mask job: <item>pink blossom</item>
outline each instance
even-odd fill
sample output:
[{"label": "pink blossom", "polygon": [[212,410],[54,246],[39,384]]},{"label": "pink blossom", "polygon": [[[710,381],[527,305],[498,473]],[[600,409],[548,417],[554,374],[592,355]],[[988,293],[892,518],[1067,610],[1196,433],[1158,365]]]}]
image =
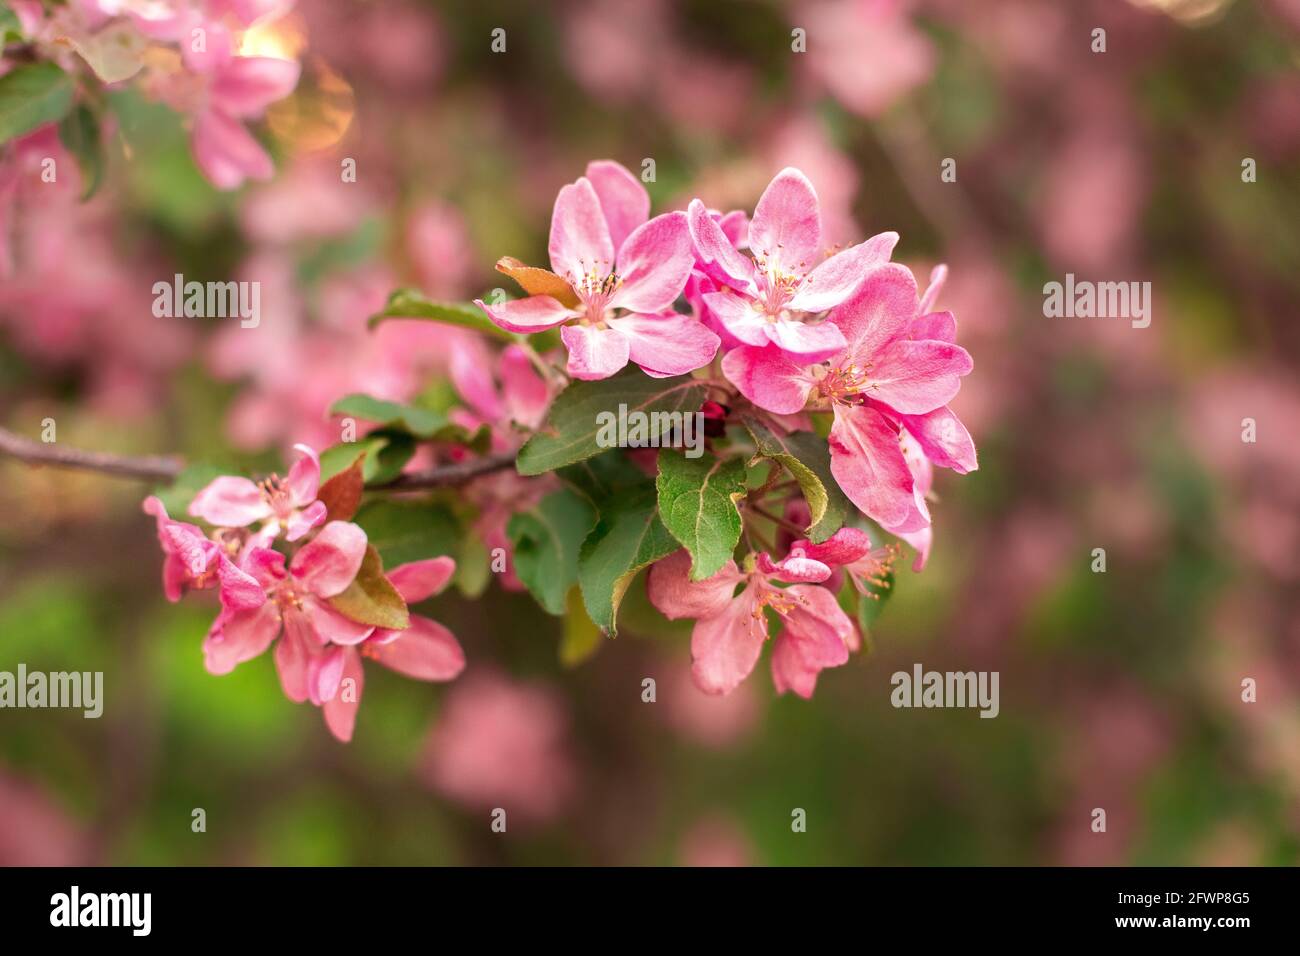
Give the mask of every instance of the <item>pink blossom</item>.
[{"label": "pink blossom", "polygon": [[257,483],[240,476],[220,476],[199,491],[189,506],[189,513],[214,525],[224,527],[242,527],[261,521],[271,521],[274,527],[285,530],[287,541],[297,541],[326,519],[326,506],[316,498],[320,482],[320,463],[318,454],[307,444],[294,445],[300,456],[291,468],[285,480],[274,474]]},{"label": "pink blossom", "polygon": [[491,427],[499,451],[518,446],[524,437],[518,428],[533,430],[541,425],[550,401],[550,387],[537,371],[527,352],[518,345],[508,345],[496,360],[498,372],[495,378],[491,370],[492,357],[480,339],[457,339],[452,343],[450,373],[454,387],[470,408],[455,417],[455,421],[472,429],[483,423]]},{"label": "pink blossom", "polygon": [[647,582],[648,598],[669,619],[696,618],[692,639],[692,675],[696,685],[707,693],[728,694],[750,674],[757,662],[769,633],[765,607],[774,610],[785,625],[774,643],[770,669],[778,693],[792,690],[801,697],[810,698],[820,670],[844,664],[858,639],[856,629],[829,589],[805,582],[781,588],[771,581],[804,580],[830,576],[824,564],[819,571],[806,564],[791,570],[789,559],[775,565],[763,554],[754,570],[742,573],[732,561],[711,578],[698,582],[689,580],[690,554],[682,549],[652,566]]},{"label": "pink blossom", "polygon": [[309,699],[318,706],[333,697],[341,681],[344,662],[343,647],[358,644],[373,634],[373,627],[354,621],[334,609],[327,600],[343,592],[356,576],[366,551],[366,533],[354,523],[336,521],[327,523],[315,537],[296,552],[286,569],[284,555],[266,548],[252,547],[243,561],[243,569],[259,582],[266,599],[254,606],[223,607],[204,642],[205,665],[212,674],[224,674],[268,649],[277,636],[283,635],[275,651],[275,660],[285,694],[297,703]]},{"label": "pink blossom", "polygon": [[[921,301],[911,272],[899,264],[878,265],[851,296],[830,312],[830,318],[843,332],[847,346],[823,366],[794,360],[778,348],[745,346],[729,351],[722,363],[724,374],[747,398],[766,410],[787,416],[802,410],[811,395],[834,412],[830,437],[832,473],[846,494],[860,510],[894,533],[922,532],[931,523],[925,500],[929,482],[922,458],[964,473],[976,468],[975,449],[965,428],[946,406],[973,365],[968,354],[955,344],[955,321],[950,313],[922,313],[934,298],[930,293]],[[907,431],[922,453],[909,462],[904,450]]]},{"label": "pink blossom", "polygon": [[875,117],[911,89],[926,80],[934,69],[934,49],[925,35],[910,22],[908,4],[897,0],[821,0],[799,5],[797,23],[807,29],[809,49],[806,57],[800,58],[835,97],[849,109],[865,117]]},{"label": "pink blossom", "polygon": [[821,361],[844,350],[847,341],[831,317],[817,316],[841,304],[870,270],[887,262],[899,235],[887,232],[825,258],[819,201],[812,185],[800,170],[785,168],[772,181],[761,196],[749,226],[748,241],[753,259],[741,253],[703,203],[694,199],[687,212],[699,270],[722,290],[703,293],[701,298],[733,338],[750,347],[771,346],[792,360]]},{"label": "pink blossom", "polygon": [[[405,676],[424,681],[451,681],[466,667],[464,653],[454,635],[444,626],[428,617],[412,614],[408,628],[400,630],[376,628],[371,635],[358,644],[342,647],[342,682],[351,679],[354,683],[324,702],[322,710],[326,725],[338,740],[348,742],[352,736],[364,681],[362,657],[369,658]],[[416,604],[441,592],[455,572],[455,560],[445,556],[401,565],[388,572],[388,578],[408,604]]]},{"label": "pink blossom", "polygon": [[567,745],[568,718],[558,697],[547,686],[517,683],[491,672],[476,674],[459,683],[447,695],[443,712],[429,737],[421,771],[428,784],[448,797],[473,807],[502,807],[513,818],[541,821],[555,816],[574,794],[575,770]]},{"label": "pink blossom", "polygon": [[4,770],[0,770],[0,866],[13,867],[88,865],[91,861],[91,835],[54,800],[44,787]]},{"label": "pink blossom", "polygon": [[475,301],[497,325],[515,333],[532,333],[562,325],[560,335],[569,352],[568,373],[578,379],[603,379],[616,373],[631,361],[653,376],[663,377],[687,373],[710,362],[717,350],[719,338],[692,317],[672,312],[672,305],[683,290],[693,265],[691,237],[685,213],[675,212],[648,219],[650,200],[643,186],[628,170],[611,160],[589,163],[586,175],[561,189],[554,206],[549,247],[552,270],[569,287],[561,300],[551,295],[539,294],[495,305]]},{"label": "pink blossom", "polygon": [[791,547],[791,554],[799,554],[804,560],[818,562],[833,568],[843,568],[859,594],[876,596],[875,590],[888,586],[887,576],[891,571],[898,552],[897,547],[892,545],[876,546],[867,532],[854,527],[843,527],[824,542],[817,544],[805,539],[794,542]]},{"label": "pink blossom", "polygon": [[200,590],[219,587],[222,605],[233,607],[257,607],[265,600],[260,584],[231,560],[230,548],[206,537],[198,526],[170,519],[161,500],[151,495],[143,503],[144,512],[155,517],[160,545],[164,551],[163,580],[164,592],[169,601],[177,602],[187,589]]},{"label": "pink blossom", "polygon": [[289,95],[297,85],[301,70],[297,62],[274,57],[234,55],[229,33],[219,23],[204,23],[207,33],[206,50],[199,54],[186,52],[185,64],[190,71],[205,78],[193,122],[192,147],[196,163],[207,178],[220,189],[235,189],[247,179],[269,179],[275,171],[270,156],[244,126],[243,121],[260,117],[269,105]]}]

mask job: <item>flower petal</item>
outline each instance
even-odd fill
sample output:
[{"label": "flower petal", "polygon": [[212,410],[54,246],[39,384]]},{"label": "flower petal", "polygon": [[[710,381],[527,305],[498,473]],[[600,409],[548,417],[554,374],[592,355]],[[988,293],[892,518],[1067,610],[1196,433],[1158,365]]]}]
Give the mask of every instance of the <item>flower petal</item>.
[{"label": "flower petal", "polygon": [[219,189],[230,190],[239,187],[246,179],[267,180],[274,174],[274,166],[270,156],[239,120],[212,109],[205,109],[195,117],[191,138],[191,147],[196,164],[206,177]]},{"label": "flower petal", "polygon": [[610,301],[611,307],[642,313],[657,313],[669,309],[681,294],[694,265],[694,254],[686,215],[680,211],[657,216],[637,228],[620,247],[617,258],[617,271],[622,282]]},{"label": "flower petal", "polygon": [[236,56],[218,70],[209,88],[209,103],[228,116],[244,119],[260,116],[269,105],[289,95],[297,84],[301,68],[296,61],[262,56]]},{"label": "flower petal", "polygon": [[496,305],[489,305],[481,300],[474,300],[475,304],[481,308],[496,325],[508,331],[524,334],[529,334],[546,330],[562,323],[578,314],[550,296],[536,295],[521,299],[508,300]]},{"label": "flower petal", "polygon": [[218,617],[203,644],[205,668],[212,674],[219,675],[231,672],[237,664],[257,657],[267,649],[280,631],[280,616],[278,608],[273,602],[266,602],[260,607],[236,611],[223,610]]},{"label": "flower petal", "polygon": [[652,565],[647,576],[647,596],[656,609],[670,620],[711,617],[720,613],[730,604],[741,576],[734,562],[730,560],[714,575],[702,581],[690,581],[689,574],[692,561],[689,551],[681,549]]},{"label": "flower petal", "polygon": [[941,341],[899,339],[877,354],[869,373],[867,395],[905,414],[925,414],[943,406],[955,396],[960,388],[960,378],[971,371],[973,363],[969,354],[959,346]]},{"label": "flower petal", "polygon": [[572,283],[593,272],[602,278],[614,271],[616,249],[597,194],[591,182],[584,176],[560,189],[554,204],[549,241],[549,253],[553,271]]},{"label": "flower petal", "polygon": [[513,420],[528,427],[535,427],[542,422],[551,397],[546,382],[538,373],[527,353],[518,345],[509,345],[503,350],[500,360],[502,391],[508,415]]},{"label": "flower petal", "polygon": [[218,559],[219,594],[222,605],[231,610],[247,610],[260,607],[266,603],[266,594],[261,584],[251,575],[239,568],[223,554]]},{"label": "flower petal", "polygon": [[367,543],[366,534],[359,526],[350,522],[332,521],[323,527],[313,540],[304,545],[293,557],[290,568],[291,572],[307,590],[319,597],[329,597],[341,593],[355,578],[365,555]]},{"label": "flower petal", "polygon": [[314,705],[319,706],[335,697],[342,679],[346,656],[350,648],[333,646],[324,650],[310,654],[308,658],[307,682],[309,698]]},{"label": "flower petal", "polygon": [[767,330],[769,323],[768,316],[755,306],[755,301],[730,291],[705,293],[700,297],[713,315],[736,340],[747,345],[759,347],[767,345],[769,341]]},{"label": "flower petal", "polygon": [[619,163],[608,160],[598,160],[589,163],[586,168],[586,175],[596,193],[608,227],[613,246],[618,249],[632,232],[648,220],[651,203],[649,195],[640,181],[627,169]]},{"label": "flower petal", "polygon": [[272,509],[256,484],[247,478],[232,476],[219,476],[197,493],[188,509],[190,514],[216,526],[227,527],[242,527],[271,516]]},{"label": "flower petal", "polygon": [[929,515],[923,498],[917,494],[912,473],[899,447],[898,431],[879,410],[870,406],[836,406],[834,423],[829,436],[832,474],[846,495],[862,511],[891,532],[918,530],[929,523]]},{"label": "flower petal", "polygon": [[293,446],[300,456],[291,467],[286,482],[292,504],[300,508],[317,500],[321,470],[319,456],[313,448],[305,444],[297,444]]},{"label": "flower petal", "polygon": [[825,563],[809,557],[797,549],[792,549],[789,555],[779,562],[773,562],[767,552],[760,552],[755,563],[758,570],[769,577],[784,582],[810,582],[815,583],[827,580],[831,575],[831,570]]},{"label": "flower petal", "polygon": [[337,692],[322,704],[322,714],[327,727],[336,739],[347,744],[352,738],[364,684],[364,675],[361,657],[355,648],[343,648],[343,665],[340,682]]},{"label": "flower petal", "polygon": [[408,629],[396,632],[394,639],[367,644],[367,653],[380,664],[414,679],[428,681],[451,681],[463,671],[466,662],[463,650],[452,633],[442,624],[421,615],[412,615]]},{"label": "flower petal", "polygon": [[664,377],[688,373],[709,364],[715,356],[720,343],[719,337],[691,316],[676,313],[661,315],[631,314],[608,320],[608,325],[624,334],[629,344],[629,359],[645,369]]},{"label": "flower petal", "polygon": [[801,549],[806,556],[829,565],[840,566],[851,564],[864,558],[872,551],[874,546],[869,534],[861,529],[850,527],[842,527],[823,543],[815,544],[807,540],[796,541],[791,547]]},{"label": "flower petal", "polygon": [[810,585],[795,585],[785,590],[799,602],[784,618],[784,628],[774,643],[771,665],[773,680],[779,694],[789,690],[804,698],[812,697],[818,675],[822,669],[847,663],[850,645],[857,639],[854,625],[839,605],[833,593],[826,588]]},{"label": "flower petal", "polygon": [[286,538],[290,543],[299,540],[324,521],[328,513],[328,509],[324,502],[318,500],[313,502],[304,509],[293,512],[286,523]]},{"label": "flower petal", "polygon": [[791,356],[806,363],[823,361],[842,352],[847,344],[845,337],[833,322],[827,321],[808,323],[783,318],[765,325],[765,334],[776,346]]},{"label": "flower petal", "polygon": [[754,277],[753,261],[739,251],[718,222],[700,200],[694,199],[688,207],[688,221],[697,261],[697,268],[716,283],[737,287],[752,295],[757,293]]},{"label": "flower petal", "polygon": [[740,595],[729,602],[720,613],[698,620],[691,635],[692,677],[697,687],[709,694],[725,694],[732,690],[751,673],[758,659],[767,636],[767,622],[758,603],[759,589],[765,585],[751,583]]},{"label": "flower petal", "polygon": [[796,363],[774,346],[763,348],[743,346],[726,353],[721,364],[725,377],[740,390],[743,395],[759,407],[778,414],[794,414],[803,409],[815,381],[805,366]]},{"label": "flower petal", "polygon": [[923,415],[916,416],[906,415],[901,416],[904,427],[912,434],[928,459],[938,466],[950,468],[962,475],[978,469],[977,453],[972,438],[962,422],[949,407],[943,406]]},{"label": "flower petal", "polygon": [[358,644],[370,637],[375,630],[373,626],[357,622],[336,610],[325,601],[313,596],[306,596],[303,600],[303,608],[309,619],[312,630],[318,642],[349,646]]},{"label": "flower petal", "polygon": [[599,329],[588,325],[569,325],[561,329],[561,338],[569,352],[567,370],[570,376],[587,381],[607,378],[621,370],[629,361],[630,343],[626,336],[621,332],[612,328]]},{"label": "flower petal", "polygon": [[456,561],[447,555],[400,565],[387,572],[387,577],[405,601],[409,604],[417,603],[441,592],[456,571]]},{"label": "flower petal", "polygon": [[889,263],[875,269],[849,297],[829,313],[828,319],[836,324],[849,343],[845,353],[848,357],[865,365],[888,344],[905,335],[912,320],[917,314],[916,283],[909,269],[896,263]]},{"label": "flower petal", "polygon": [[951,312],[931,312],[920,316],[912,322],[908,331],[908,337],[917,340],[929,339],[952,343],[956,341],[957,328],[955,318]]},{"label": "flower petal", "polygon": [[818,199],[812,184],[801,171],[788,166],[772,180],[760,198],[750,225],[749,244],[756,257],[766,260],[768,270],[803,276],[822,260],[822,233]]},{"label": "flower petal", "polygon": [[871,270],[887,262],[899,238],[896,232],[885,232],[842,251],[821,262],[803,279],[787,307],[793,310],[816,313],[832,308],[844,301],[863,280]]}]

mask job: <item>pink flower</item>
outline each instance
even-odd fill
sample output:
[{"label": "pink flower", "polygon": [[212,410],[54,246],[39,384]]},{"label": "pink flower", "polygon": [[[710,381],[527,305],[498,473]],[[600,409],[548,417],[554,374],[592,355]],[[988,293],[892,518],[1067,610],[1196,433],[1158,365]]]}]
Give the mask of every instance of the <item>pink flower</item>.
[{"label": "pink flower", "polygon": [[692,201],[687,212],[699,270],[721,288],[700,297],[734,339],[751,347],[773,346],[786,356],[807,362],[823,360],[843,350],[847,341],[831,317],[816,318],[844,301],[870,270],[888,261],[899,235],[885,232],[825,259],[819,201],[810,181],[798,169],[785,168],[772,180],[759,200],[747,234],[753,259],[741,253],[712,213],[698,200]]},{"label": "pink flower", "polygon": [[[445,626],[427,617],[411,614],[409,627],[402,630],[378,628],[358,645],[341,647],[343,683],[351,679],[354,683],[323,702],[322,710],[326,725],[338,740],[348,742],[352,736],[363,685],[362,657],[367,657],[401,674],[422,681],[450,681],[459,675],[465,667],[464,653],[456,638]],[[401,565],[388,572],[388,578],[408,604],[415,604],[441,592],[455,572],[455,560],[445,556]]]},{"label": "pink flower", "polygon": [[859,594],[876,596],[873,589],[887,586],[887,577],[897,556],[898,549],[895,545],[875,546],[869,534],[859,528],[843,527],[824,542],[815,544],[807,540],[796,541],[791,547],[791,554],[798,554],[806,560],[818,562],[832,568],[843,568]]},{"label": "pink flower", "polygon": [[265,600],[260,584],[237,566],[230,558],[229,549],[206,537],[198,526],[170,519],[161,500],[151,495],[143,503],[144,512],[155,517],[159,541],[164,551],[163,582],[165,596],[172,602],[178,601],[187,589],[202,590],[218,586],[223,606],[257,606]]},{"label": "pink flower", "polygon": [[[835,420],[829,436],[832,473],[847,496],[862,511],[893,533],[921,532],[931,524],[925,498],[929,483],[922,458],[964,473],[976,469],[975,448],[963,425],[945,405],[960,388],[960,378],[973,368],[969,354],[955,344],[955,321],[950,313],[920,313],[933,299],[930,293],[919,302],[912,272],[898,264],[885,264],[877,267],[849,298],[831,312],[830,318],[843,332],[847,346],[823,366],[793,360],[777,348],[745,346],[730,351],[722,361],[724,374],[747,398],[768,411],[784,415],[800,412],[814,392],[819,405],[832,408]],[[910,463],[904,453],[905,429],[923,452]],[[913,466],[922,472],[919,482]]]},{"label": "pink flower", "polygon": [[526,351],[518,345],[507,345],[497,360],[498,373],[495,379],[491,369],[492,356],[479,338],[452,341],[450,372],[456,390],[469,406],[452,419],[472,430],[482,424],[492,427],[496,446],[502,450],[519,445],[524,435],[517,428],[536,429],[541,425],[551,398],[548,384],[538,373]]},{"label": "pink flower", "polygon": [[[820,670],[846,663],[850,649],[858,644],[857,630],[828,588],[805,583],[779,588],[771,581],[826,579],[831,571],[824,565],[817,569],[808,564],[771,563],[765,554],[759,557],[760,567],[742,574],[730,560],[714,577],[696,582],[689,580],[690,554],[683,549],[651,566],[646,588],[652,604],[669,619],[696,618],[692,638],[692,676],[697,686],[706,693],[725,694],[737,687],[754,669],[768,635],[765,608],[772,608],[785,624],[774,644],[771,660],[772,679],[779,694],[791,689],[801,697],[811,698]],[[743,591],[735,595],[737,585],[743,585]]]},{"label": "pink flower", "polygon": [[265,180],[273,176],[274,168],[270,156],[244,126],[243,121],[261,116],[269,105],[289,95],[297,85],[301,69],[297,62],[271,57],[233,55],[230,34],[217,23],[207,23],[207,50],[200,54],[187,53],[185,60],[188,69],[207,78],[198,110],[194,114],[192,145],[195,161],[205,176],[221,190],[237,189],[247,178]]},{"label": "pink flower", "polygon": [[539,294],[496,305],[475,301],[498,326],[517,333],[532,333],[562,325],[561,337],[569,351],[568,373],[575,378],[592,380],[610,377],[632,361],[652,376],[665,377],[689,372],[711,362],[719,343],[718,337],[692,317],[672,312],[672,305],[683,290],[694,265],[690,232],[684,212],[669,213],[647,220],[650,200],[643,186],[628,170],[611,160],[589,163],[586,175],[561,189],[554,205],[549,246],[554,294]]},{"label": "pink flower", "polygon": [[320,463],[318,454],[309,445],[299,444],[294,446],[301,456],[291,468],[286,480],[274,474],[256,483],[241,476],[221,476],[213,480],[196,495],[189,507],[189,514],[221,527],[242,527],[269,519],[270,527],[284,530],[288,541],[297,541],[326,519],[326,506],[316,498],[320,482]]},{"label": "pink flower", "polygon": [[315,537],[296,552],[286,570],[284,554],[260,547],[250,549],[242,565],[261,587],[266,597],[257,604],[223,607],[204,642],[205,665],[211,674],[227,674],[238,664],[260,655],[282,634],[274,656],[285,694],[297,703],[309,699],[318,706],[333,697],[341,681],[344,662],[342,647],[356,645],[372,635],[374,628],[346,617],[331,606],[328,600],[344,591],[356,576],[367,549],[366,533],[354,523],[336,521],[327,523]]},{"label": "pink flower", "polygon": [[557,814],[574,793],[575,771],[566,743],[568,720],[560,699],[546,686],[516,683],[493,673],[478,673],[466,679],[448,693],[440,720],[429,736],[421,774],[430,786],[451,798],[472,807],[505,808],[511,821],[516,817],[540,822]]}]

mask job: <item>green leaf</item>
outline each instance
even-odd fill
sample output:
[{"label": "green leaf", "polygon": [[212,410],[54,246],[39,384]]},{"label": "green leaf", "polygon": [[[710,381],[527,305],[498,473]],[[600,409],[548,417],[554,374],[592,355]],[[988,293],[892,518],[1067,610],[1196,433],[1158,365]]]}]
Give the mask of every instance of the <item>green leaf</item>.
[{"label": "green leaf", "polygon": [[382,310],[369,318],[368,322],[370,329],[388,319],[409,318],[440,322],[474,330],[508,342],[516,341],[515,335],[495,325],[478,307],[471,304],[432,302],[415,289],[403,288],[393,292]]},{"label": "green leaf", "polygon": [[844,494],[830,472],[830,453],[827,441],[810,432],[795,432],[780,437],[753,418],[746,416],[742,421],[755,443],[758,457],[765,457],[779,462],[789,470],[798,483],[810,510],[812,521],[806,532],[813,543],[821,543],[834,534],[854,511],[852,504]]},{"label": "green leaf", "polygon": [[660,519],[671,533],[692,555],[691,580],[705,580],[721,569],[732,556],[741,534],[742,522],[736,502],[746,494],[746,466],[739,457],[720,459],[710,453],[693,459],[676,450],[664,449],[659,452],[657,488]]},{"label": "green leaf", "polygon": [[405,601],[384,574],[382,559],[373,545],[368,545],[365,556],[356,577],[342,593],[328,599],[333,608],[352,620],[377,627],[392,629],[404,629],[410,625],[409,614]]},{"label": "green leaf", "polygon": [[416,449],[414,438],[405,432],[384,430],[372,434],[381,436],[384,440],[384,444],[380,446],[375,454],[375,468],[368,482],[375,485],[382,485],[392,481],[399,476],[410,459],[414,456]]},{"label": "green leaf", "polygon": [[374,546],[389,569],[410,562],[445,555],[455,556],[459,553],[460,528],[453,514],[444,504],[421,501],[395,501],[381,500],[366,504],[355,514],[354,521],[366,531],[370,545]]},{"label": "green leaf", "polygon": [[597,507],[604,501],[621,490],[645,484],[646,474],[632,462],[621,449],[612,449],[599,455],[557,470],[556,475],[567,485]]},{"label": "green leaf", "polygon": [[603,380],[574,382],[557,397],[551,408],[546,425],[521,448],[516,463],[520,475],[537,475],[588,459],[615,445],[618,437],[602,413],[607,413],[617,423],[620,405],[626,405],[626,413],[643,412],[651,415],[644,447],[655,447],[669,435],[671,421],[665,415],[694,413],[700,409],[704,390],[699,381],[688,376],[663,379],[653,378],[631,366],[614,376]]},{"label": "green leaf", "polygon": [[478,599],[486,589],[491,578],[490,556],[485,543],[478,535],[468,535],[461,540],[459,551],[456,557],[456,568],[453,578],[453,583],[461,594],[472,599]]},{"label": "green leaf", "polygon": [[23,40],[23,32],[21,24],[17,16],[12,10],[7,3],[0,3],[0,46],[11,42],[17,42]]},{"label": "green leaf", "polygon": [[548,495],[532,510],[515,514],[508,523],[507,533],[511,541],[516,574],[546,611],[555,615],[564,615],[566,596],[577,580],[579,552],[596,519],[596,511],[586,499],[566,488]]},{"label": "green leaf", "polygon": [[601,513],[598,522],[582,546],[579,559],[578,576],[585,605],[593,621],[606,632],[615,635],[618,608],[632,580],[641,569],[678,549],[679,545],[659,519],[655,487],[647,481],[643,487],[619,494]]},{"label": "green leaf", "polygon": [[343,397],[333,403],[329,410],[330,416],[350,416],[374,423],[382,428],[399,430],[424,439],[431,438],[448,425],[446,416],[439,412],[372,397],[364,394],[354,393]]},{"label": "green leaf", "polygon": [[378,453],[388,444],[388,437],[381,432],[353,442],[344,442],[326,449],[320,453],[321,469],[321,480],[326,481],[350,467],[360,454],[365,456],[362,465],[363,478],[367,482],[373,482],[378,466]]},{"label": "green leaf", "polygon": [[43,62],[19,67],[0,77],[0,144],[45,124],[60,121],[72,107],[74,88],[72,78],[53,63]]},{"label": "green leaf", "polygon": [[565,605],[562,634],[559,649],[559,658],[563,667],[575,667],[587,660],[598,650],[602,640],[601,630],[591,621],[584,608],[579,587],[570,588]]},{"label": "green leaf", "polygon": [[61,143],[74,157],[80,170],[83,188],[81,197],[83,201],[90,198],[97,190],[102,180],[104,165],[104,153],[99,121],[94,112],[85,105],[80,105],[67,115],[59,124],[58,131]]}]

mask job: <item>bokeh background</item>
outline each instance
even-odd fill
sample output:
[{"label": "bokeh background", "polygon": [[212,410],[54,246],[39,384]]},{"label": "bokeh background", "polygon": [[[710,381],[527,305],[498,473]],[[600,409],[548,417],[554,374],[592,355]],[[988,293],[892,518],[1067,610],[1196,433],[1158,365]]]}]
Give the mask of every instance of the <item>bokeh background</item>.
[{"label": "bokeh background", "polygon": [[[136,482],[0,462],[0,669],[103,670],[107,705],[99,721],[64,711],[0,711],[0,863],[1293,864],[1300,858],[1300,10],[1295,0],[927,0],[923,2],[660,0],[537,3],[301,0],[287,17],[258,30],[255,48],[302,61],[299,89],[255,127],[278,161],[273,181],[218,193],[196,171],[180,118],[127,85],[110,93],[115,119],[105,185],[84,205],[75,182],[53,187],[23,172],[3,223],[10,268],[0,287],[0,424],[33,437],[51,416],[61,443],[125,452],[169,451],[247,472],[274,470],[292,442],[332,443],[325,407],[349,390],[413,399],[445,382],[446,351],[428,327],[364,325],[394,286],[416,285],[435,298],[466,299],[502,284],[491,265],[502,254],[543,262],[552,197],[593,158],[656,162],[655,209],[681,208],[695,194],[717,209],[747,209],[781,166],[799,165],[817,185],[831,238],[847,244],[888,228],[903,234],[896,256],[923,276],[940,260],[952,270],[944,298],[977,365],[954,403],[980,448],[979,472],[938,478],[935,552],[924,574],[903,572],[862,656],[822,676],[813,701],[775,697],[763,669],[726,700],[707,699],[689,684],[687,634],[659,622],[634,584],[619,637],[577,668],[559,663],[559,621],[495,583],[475,602],[448,594],[431,605],[466,647],[469,669],[452,685],[424,685],[371,669],[354,742],[336,744],[313,709],[284,699],[269,654],[220,679],[205,673],[199,646],[215,609],[208,593],[171,606],[161,596],[157,543]],[[263,324],[253,333],[219,320],[153,318],[151,285],[180,271],[189,279],[255,278],[262,282]],[[889,675],[912,667],[1001,672],[1001,714],[891,708]],[[1065,275],[1153,283],[1154,321],[1044,318],[1041,286]],[[490,832],[489,809],[520,806],[505,835]],[[340,183],[342,159],[356,159],[357,183]],[[645,676],[657,679],[658,702],[641,702]],[[793,809],[807,811],[807,833],[791,833]],[[792,29],[806,30],[807,53],[792,53]],[[506,29],[507,52],[490,52],[495,27]],[[1095,807],[1107,810],[1107,833],[1091,831]],[[940,180],[943,159],[956,159],[957,182]],[[1093,548],[1106,549],[1107,572],[1092,572]],[[1256,160],[1257,182],[1242,182],[1242,159]],[[1106,29],[1106,53],[1091,52],[1095,27]],[[206,810],[207,832],[191,831],[193,809]],[[1245,677],[1257,681],[1258,701],[1242,702]],[[1256,420],[1256,442],[1242,441],[1243,418]]]}]

